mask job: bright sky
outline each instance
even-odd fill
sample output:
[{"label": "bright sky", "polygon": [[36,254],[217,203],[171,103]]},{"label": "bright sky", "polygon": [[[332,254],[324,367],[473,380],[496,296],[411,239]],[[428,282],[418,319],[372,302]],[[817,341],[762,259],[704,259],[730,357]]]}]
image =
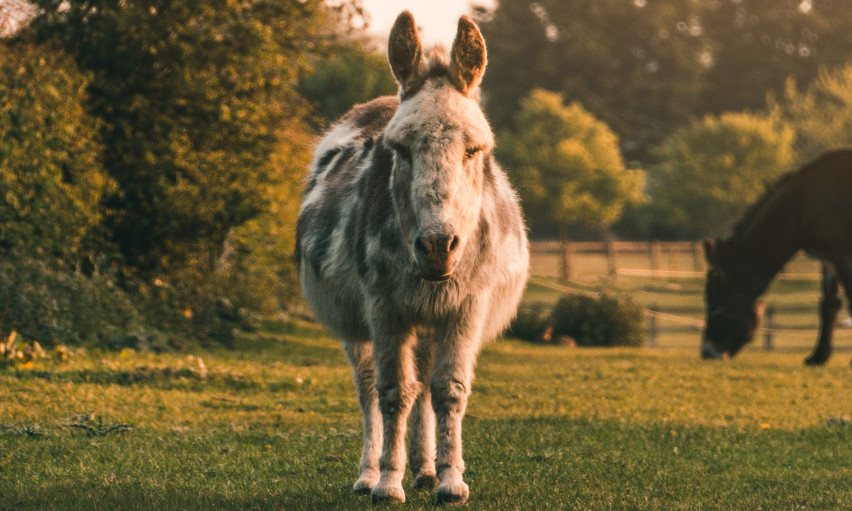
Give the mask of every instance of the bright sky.
[{"label": "bright sky", "polygon": [[371,20],[368,32],[382,40],[386,40],[393,22],[401,11],[406,10],[411,11],[417,24],[421,29],[421,37],[426,48],[430,47],[438,42],[449,49],[455,34],[459,17],[472,11],[471,5],[481,5],[493,10],[496,0],[362,0],[363,7],[370,13]]}]

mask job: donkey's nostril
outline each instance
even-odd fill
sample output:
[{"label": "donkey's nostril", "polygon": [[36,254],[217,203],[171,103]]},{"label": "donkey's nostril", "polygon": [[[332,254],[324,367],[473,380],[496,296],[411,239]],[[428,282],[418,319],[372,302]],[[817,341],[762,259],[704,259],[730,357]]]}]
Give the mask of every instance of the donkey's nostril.
[{"label": "donkey's nostril", "polygon": [[457,236],[453,235],[434,234],[417,237],[414,243],[414,248],[421,256],[436,257],[445,257],[452,253],[459,245],[459,240]]},{"label": "donkey's nostril", "polygon": [[452,253],[458,247],[459,241],[459,240],[458,236],[452,236],[447,253]]},{"label": "donkey's nostril", "polygon": [[429,247],[424,242],[423,237],[417,237],[414,243],[414,247],[416,251],[422,255],[428,255],[431,251]]}]

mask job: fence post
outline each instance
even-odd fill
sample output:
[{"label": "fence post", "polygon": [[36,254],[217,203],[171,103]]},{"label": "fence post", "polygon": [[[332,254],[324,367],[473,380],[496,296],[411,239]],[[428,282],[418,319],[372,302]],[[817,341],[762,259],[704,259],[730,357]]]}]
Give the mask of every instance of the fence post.
[{"label": "fence post", "polygon": [[651,241],[649,245],[651,264],[651,270],[652,278],[657,278],[659,273],[660,267],[660,246],[658,242]]},{"label": "fence post", "polygon": [[669,252],[669,269],[670,271],[669,276],[670,278],[676,273],[673,273],[679,270],[679,266],[680,246],[675,244],[668,244],[667,248]]},{"label": "fence post", "polygon": [[656,304],[652,304],[649,308],[648,323],[648,347],[656,347],[657,336],[659,332],[658,327],[657,320],[657,316],[658,308]]},{"label": "fence post", "polygon": [[560,240],[560,276],[563,281],[569,281],[572,277],[572,248],[570,243],[565,239]]},{"label": "fence post", "polygon": [[697,272],[704,272],[705,270],[704,265],[703,242],[698,242],[693,245],[693,254],[694,270]]},{"label": "fence post", "polygon": [[617,276],[617,255],[616,251],[615,242],[611,241],[607,241],[607,251],[608,273],[609,277],[613,280],[615,280]]},{"label": "fence post", "polygon": [[773,330],[775,326],[774,321],[775,310],[773,306],[769,304],[766,308],[764,316],[765,318],[765,327],[764,350],[769,351],[773,350]]}]

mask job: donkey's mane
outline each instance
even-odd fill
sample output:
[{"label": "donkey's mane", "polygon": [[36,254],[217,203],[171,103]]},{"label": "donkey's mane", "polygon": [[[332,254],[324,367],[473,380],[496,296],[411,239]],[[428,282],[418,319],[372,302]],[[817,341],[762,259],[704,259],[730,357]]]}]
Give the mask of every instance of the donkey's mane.
[{"label": "donkey's mane", "polygon": [[766,185],[766,189],[761,196],[748,207],[739,221],[733,226],[731,238],[736,240],[746,233],[753,222],[767,204],[775,198],[778,191],[785,187],[795,178],[804,177],[815,172],[842,162],[848,162],[852,157],[852,150],[839,150],[826,153],[799,168],[787,172]]},{"label": "donkey's mane", "polygon": [[441,45],[435,45],[431,50],[427,64],[427,71],[426,76],[428,77],[446,75],[448,76],[449,70],[449,60],[445,48]]},{"label": "donkey's mane", "polygon": [[404,100],[415,95],[429,79],[439,77],[450,78],[449,63],[449,59],[443,46],[439,45],[435,45],[431,51],[424,70],[418,81],[410,87],[408,91],[402,93],[400,99]]}]

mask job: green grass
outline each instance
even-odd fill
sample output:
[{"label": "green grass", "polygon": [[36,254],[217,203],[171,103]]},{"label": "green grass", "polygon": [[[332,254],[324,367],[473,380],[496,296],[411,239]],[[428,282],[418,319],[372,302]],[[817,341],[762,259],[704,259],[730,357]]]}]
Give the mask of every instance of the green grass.
[{"label": "green grass", "polygon": [[[802,353],[749,351],[727,364],[701,362],[694,349],[570,349],[501,340],[488,346],[481,355],[465,425],[466,479],[471,489],[470,509],[852,509],[852,398],[848,360],[838,356],[825,368],[802,367]],[[312,325],[269,323],[260,334],[244,338],[235,349],[186,354],[80,353],[66,362],[39,360],[32,369],[0,369],[0,509],[32,510],[177,509],[369,509],[369,498],[355,496],[349,488],[356,478],[360,441],[360,417],[348,364],[337,343]],[[408,502],[400,509],[433,509],[429,492],[407,491]]]}]

